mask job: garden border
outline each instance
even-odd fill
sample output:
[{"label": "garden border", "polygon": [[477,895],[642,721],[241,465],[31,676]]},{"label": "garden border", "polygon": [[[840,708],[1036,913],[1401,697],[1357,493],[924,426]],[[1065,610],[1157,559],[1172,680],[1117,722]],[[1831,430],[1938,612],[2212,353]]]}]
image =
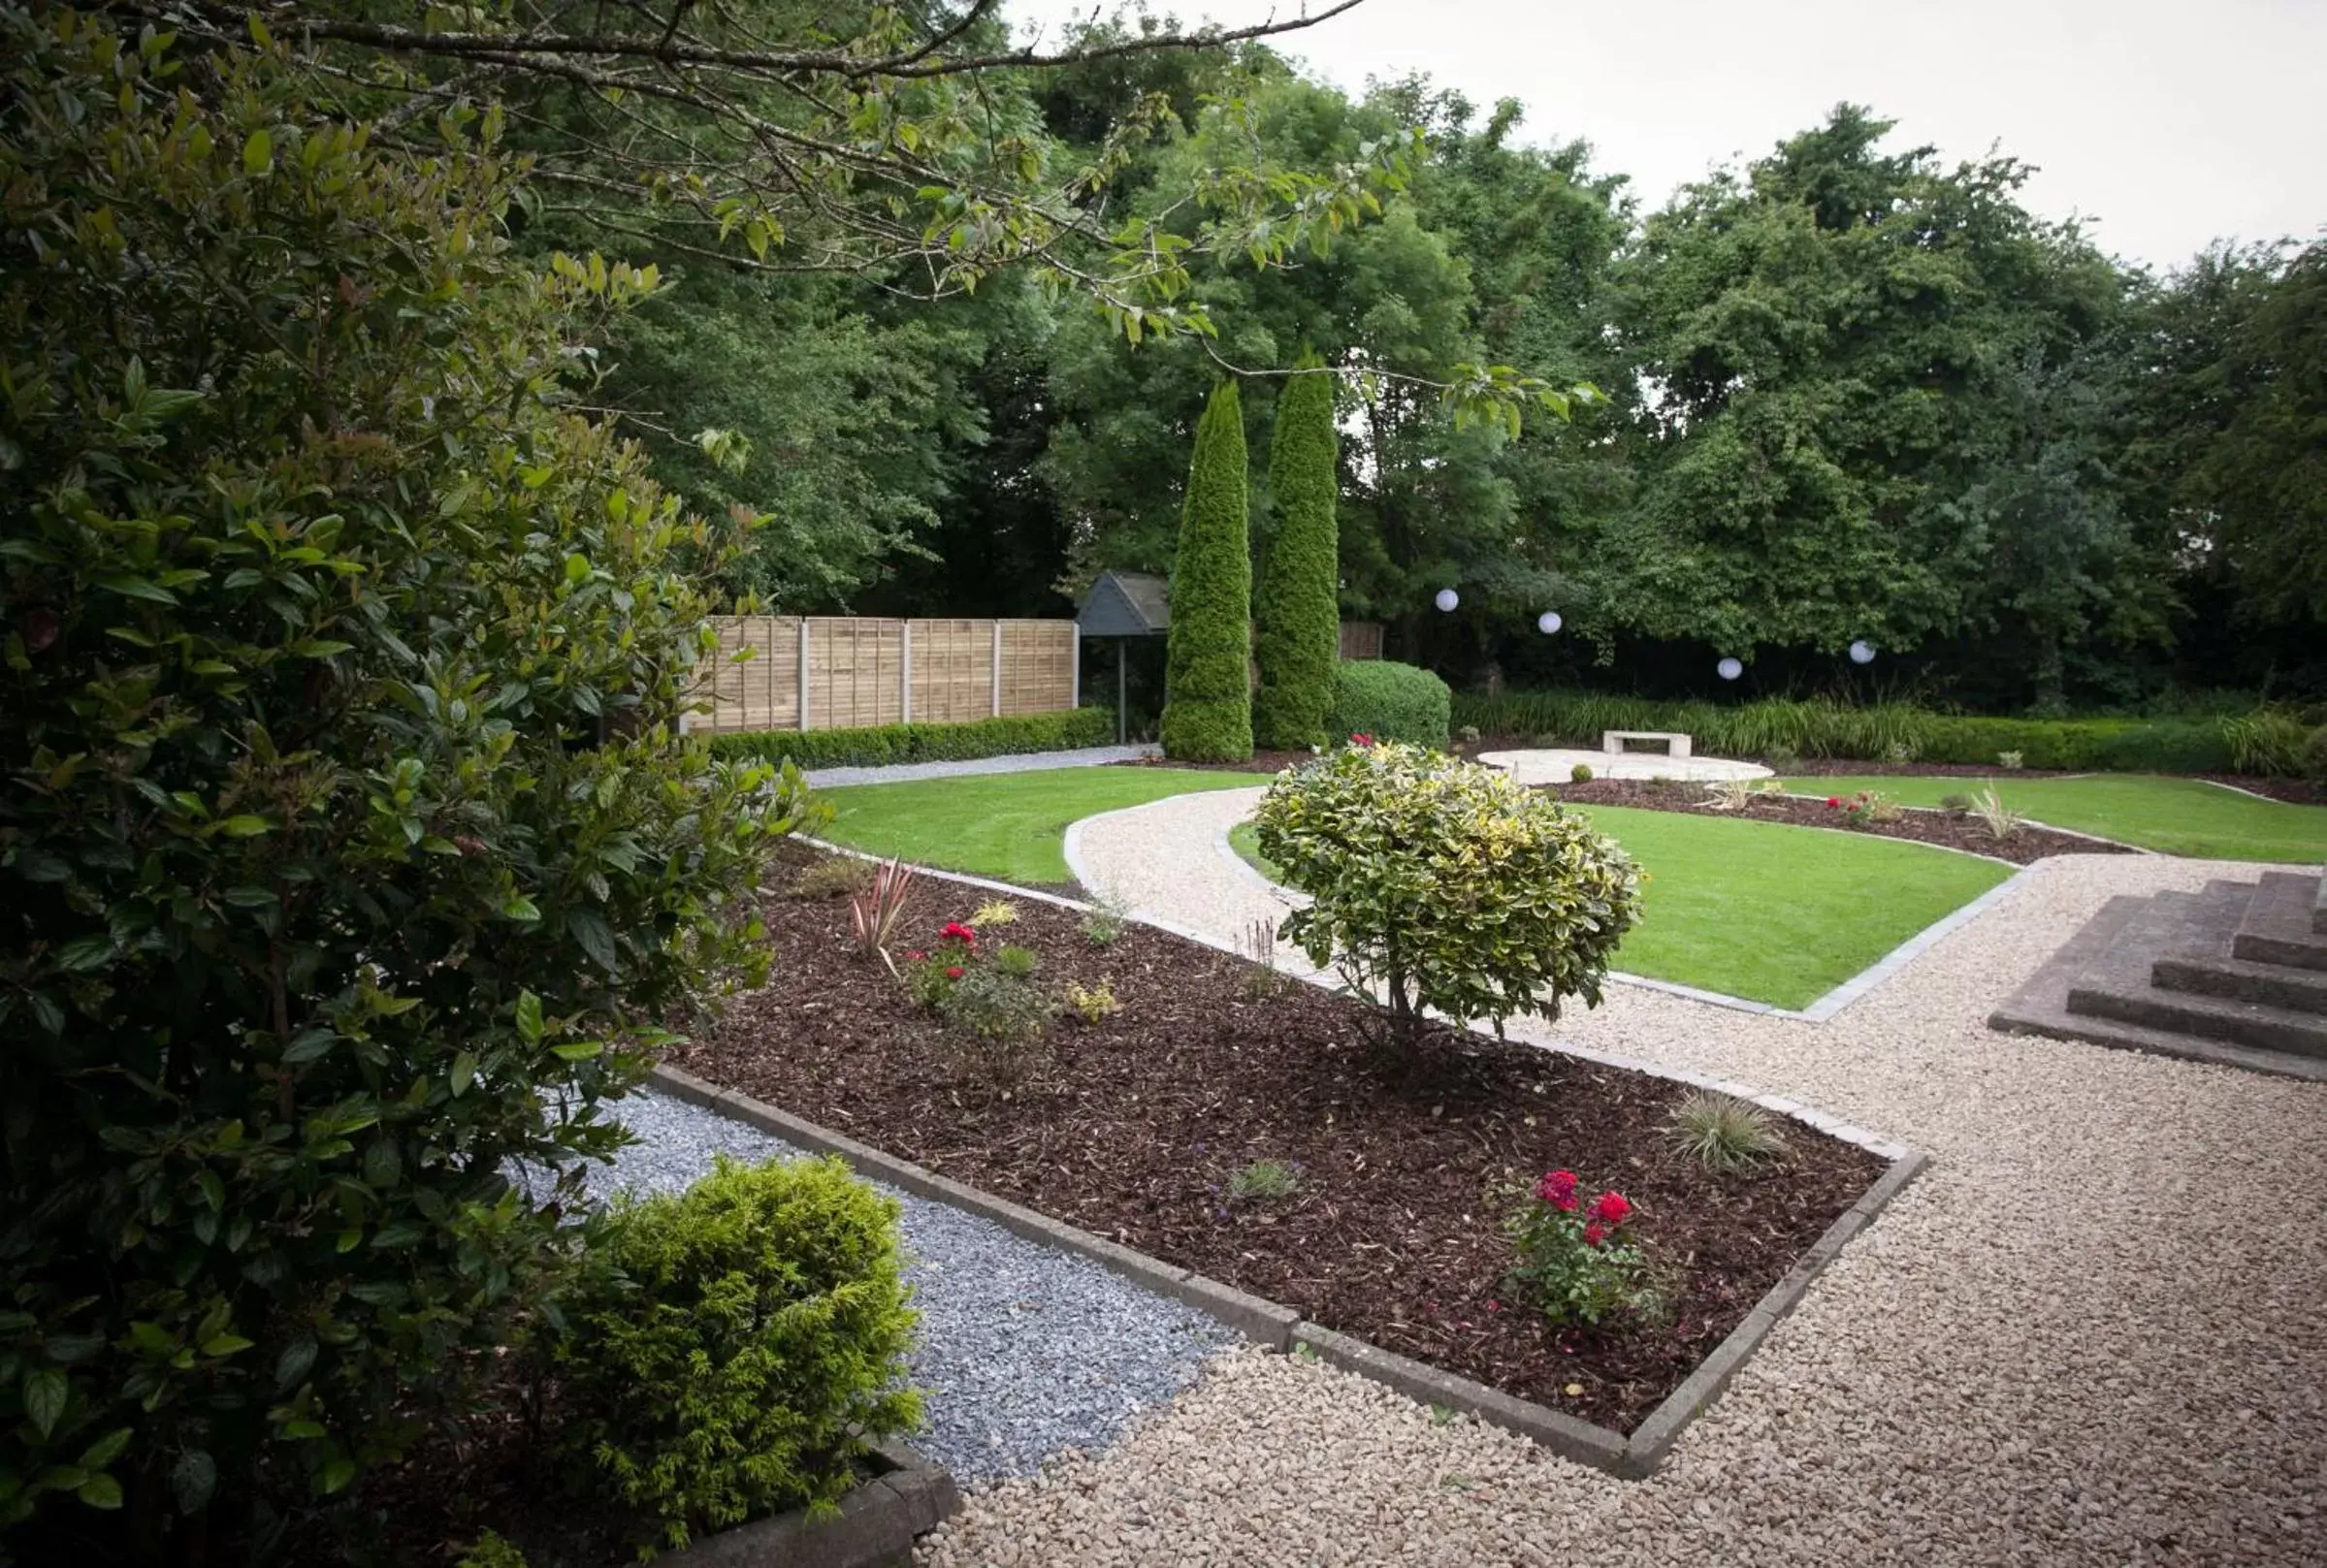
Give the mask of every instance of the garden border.
[{"label": "garden border", "polygon": [[946,1468],[905,1445],[879,1441],[870,1446],[890,1468],[862,1482],[840,1499],[836,1512],[818,1517],[801,1508],[697,1537],[686,1547],[657,1554],[656,1560],[671,1568],[888,1568],[909,1556],[917,1541],[957,1511],[962,1498]]},{"label": "garden border", "polygon": [[[1889,1168],[1827,1230],[1697,1368],[1629,1436],[1373,1345],[1301,1318],[1299,1311],[1188,1270],[901,1159],[755,1099],[660,1063],[649,1081],[663,1092],[766,1132],[797,1148],[844,1159],[858,1174],[991,1220],[1026,1239],[1086,1257],[1152,1291],[1188,1304],[1268,1349],[1311,1355],[1414,1397],[1520,1433],[1557,1455],[1625,1479],[1641,1479],[1657,1470],[1691,1421],[1711,1405],[1748,1358],[1800,1300],[1814,1279],[1927,1165],[1927,1157],[1782,1100],[1749,1094],[1756,1104],[1889,1158]],[[681,1568],[740,1568],[744,1559],[707,1558]]]},{"label": "garden border", "polygon": [[[1654,1473],[1692,1420],[1711,1405],[1746,1360],[1800,1300],[1817,1275],[1930,1164],[1927,1154],[1788,1099],[1731,1080],[1575,1045],[1538,1040],[1530,1043],[1582,1060],[1731,1096],[1857,1146],[1889,1163],[1884,1172],[1826,1231],[1715,1349],[1629,1436],[1366,1343],[1301,1318],[1297,1310],[1203,1276],[901,1159],[674,1067],[657,1063],[649,1083],[702,1108],[742,1121],[797,1147],[840,1157],[861,1174],[989,1219],[1021,1237],[1086,1257],[1147,1288],[1195,1307],[1256,1343],[1288,1353],[1297,1348],[1412,1396],[1520,1433],[1558,1455],[1629,1480]],[[1092,909],[1087,902],[964,874],[921,867],[923,876],[1081,911]],[[1135,913],[1137,922],[1224,952],[1234,948],[1212,937]],[[803,843],[876,862],[887,857],[804,837]],[[1332,986],[1323,974],[1288,972],[1310,983]],[[2012,887],[2016,878],[1989,891],[1979,904]],[[1949,918],[1968,917],[1970,904]]]}]

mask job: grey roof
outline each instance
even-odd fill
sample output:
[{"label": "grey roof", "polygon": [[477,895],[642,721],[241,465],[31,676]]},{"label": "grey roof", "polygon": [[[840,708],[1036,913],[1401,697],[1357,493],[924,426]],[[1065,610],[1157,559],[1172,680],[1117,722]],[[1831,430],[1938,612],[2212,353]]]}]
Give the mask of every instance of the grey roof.
[{"label": "grey roof", "polygon": [[1170,619],[1167,582],[1162,576],[1112,571],[1101,574],[1088,591],[1076,618],[1083,635],[1097,637],[1159,635],[1169,630]]}]

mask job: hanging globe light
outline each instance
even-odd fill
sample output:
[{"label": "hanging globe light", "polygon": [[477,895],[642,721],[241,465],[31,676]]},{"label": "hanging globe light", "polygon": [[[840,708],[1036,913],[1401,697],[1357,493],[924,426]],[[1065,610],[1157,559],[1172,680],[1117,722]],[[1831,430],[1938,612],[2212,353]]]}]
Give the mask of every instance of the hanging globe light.
[{"label": "hanging globe light", "polygon": [[1848,656],[1855,664],[1863,665],[1871,663],[1876,656],[1877,649],[1870,643],[1862,639],[1854,641],[1849,647]]},{"label": "hanging globe light", "polygon": [[1719,677],[1726,681],[1734,681],[1740,678],[1744,669],[1742,662],[1734,656],[1725,656],[1718,661],[1716,668]]},{"label": "hanging globe light", "polygon": [[1539,631],[1546,635],[1558,633],[1564,624],[1562,616],[1556,611],[1547,610],[1538,617],[1537,624]]},{"label": "hanging globe light", "polygon": [[1450,588],[1439,590],[1435,596],[1436,607],[1442,612],[1451,612],[1456,609],[1460,601],[1459,596],[1455,590]]}]

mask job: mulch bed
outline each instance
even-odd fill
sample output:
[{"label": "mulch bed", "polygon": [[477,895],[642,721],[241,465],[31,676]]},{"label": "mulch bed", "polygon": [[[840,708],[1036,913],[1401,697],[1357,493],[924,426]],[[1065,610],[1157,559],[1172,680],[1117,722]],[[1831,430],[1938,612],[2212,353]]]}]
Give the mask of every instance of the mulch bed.
[{"label": "mulch bed", "polygon": [[1249,759],[1230,762],[1196,762],[1177,761],[1159,756],[1131,758],[1109,764],[1116,767],[1232,772],[1273,775],[1284,769],[1313,760],[1317,754],[1307,750],[1291,751],[1256,751]]},{"label": "mulch bed", "polygon": [[2134,853],[2126,847],[2034,826],[2024,826],[2010,839],[1998,841],[1977,816],[1940,810],[1904,809],[1897,819],[1851,827],[1823,800],[1775,795],[1752,795],[1744,809],[1715,812],[1712,796],[1701,784],[1676,782],[1661,784],[1646,781],[1595,780],[1590,782],[1541,785],[1565,803],[1628,807],[1776,822],[1933,844],[2025,865],[2052,854]]},{"label": "mulch bed", "polygon": [[[983,935],[1034,948],[1045,984],[1111,979],[1122,1011],[1093,1026],[1066,1018],[1051,1027],[1049,1061],[1008,1087],[848,941],[846,902],[772,898],[765,909],[777,954],[775,977],[672,1060],[690,1071],[944,1173],[1283,1304],[1328,1327],[1620,1430],[1629,1430],[1690,1373],[1884,1168],[1870,1153],[1788,1123],[1789,1160],[1764,1173],[1716,1177],[1665,1146],[1666,1113],[1687,1091],[1666,1080],[1444,1029],[1410,1054],[1368,1042],[1358,1005],[1138,924],[1104,948],[1083,936],[1076,912],[1026,900],[1018,922]],[[1556,1333],[1505,1292],[1504,1188],[1566,1166],[1591,1189],[1617,1186],[1638,1206],[1637,1229],[1675,1282],[1669,1320]],[[917,944],[991,895],[933,879],[923,882],[903,941]],[[1227,1196],[1232,1173],[1261,1158],[1296,1164],[1300,1190],[1281,1201],[1236,1202]]]}]

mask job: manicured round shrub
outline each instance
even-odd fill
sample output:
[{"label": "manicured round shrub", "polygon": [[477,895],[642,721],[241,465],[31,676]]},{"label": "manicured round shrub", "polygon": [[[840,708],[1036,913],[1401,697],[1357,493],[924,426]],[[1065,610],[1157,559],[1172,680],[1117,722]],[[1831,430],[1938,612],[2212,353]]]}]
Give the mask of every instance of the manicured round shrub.
[{"label": "manicured round shrub", "polygon": [[1589,764],[1579,762],[1572,766],[1570,772],[1570,782],[1580,784],[1593,782],[1595,776],[1594,771]]},{"label": "manicured round shrub", "polygon": [[589,1268],[568,1300],[549,1356],[570,1408],[561,1438],[579,1464],[610,1481],[626,1502],[659,1520],[668,1546],[684,1546],[694,1532],[793,1507],[835,1503],[856,1482],[854,1462],[870,1441],[913,1428],[921,1419],[920,1395],[901,1382],[917,1315],[907,1306],[896,1235],[897,1203],[856,1178],[837,1158],[741,1165],[722,1156],[713,1172],[681,1195],[619,1199],[599,1224]]},{"label": "manicured round shrub", "polygon": [[1502,771],[1398,742],[1346,747],[1279,777],[1261,801],[1255,817],[1258,850],[1313,902],[1286,917],[1279,932],[1317,964],[1333,963],[1357,992],[1380,997],[1393,1035],[1408,1042],[1420,1034],[1424,1008],[1437,1008],[1459,1022],[1531,1013],[1556,1019],[1563,998],[1579,995],[1596,1006],[1602,976],[1622,937],[1637,917],[1636,869],[1619,848],[1543,791],[1527,788]]},{"label": "manicured round shrub", "polygon": [[1251,587],[1247,519],[1246,451],[1240,399],[1235,382],[1226,380],[1212,393],[1198,429],[1171,586],[1166,702],[1158,736],[1167,756],[1183,761],[1239,761],[1251,755],[1250,639]]},{"label": "manicured round shrub", "polygon": [[1278,401],[1270,458],[1270,488],[1278,521],[1253,604],[1259,686],[1253,699],[1253,729],[1258,745],[1292,750],[1325,743],[1339,653],[1339,541],[1335,511],[1339,470],[1332,377],[1321,371],[1292,377]]},{"label": "manicured round shrub", "polygon": [[1384,660],[1350,660],[1337,665],[1335,703],[1329,722],[1332,736],[1336,741],[1356,733],[1442,750],[1449,744],[1451,692],[1445,682],[1432,672],[1399,662]]}]

